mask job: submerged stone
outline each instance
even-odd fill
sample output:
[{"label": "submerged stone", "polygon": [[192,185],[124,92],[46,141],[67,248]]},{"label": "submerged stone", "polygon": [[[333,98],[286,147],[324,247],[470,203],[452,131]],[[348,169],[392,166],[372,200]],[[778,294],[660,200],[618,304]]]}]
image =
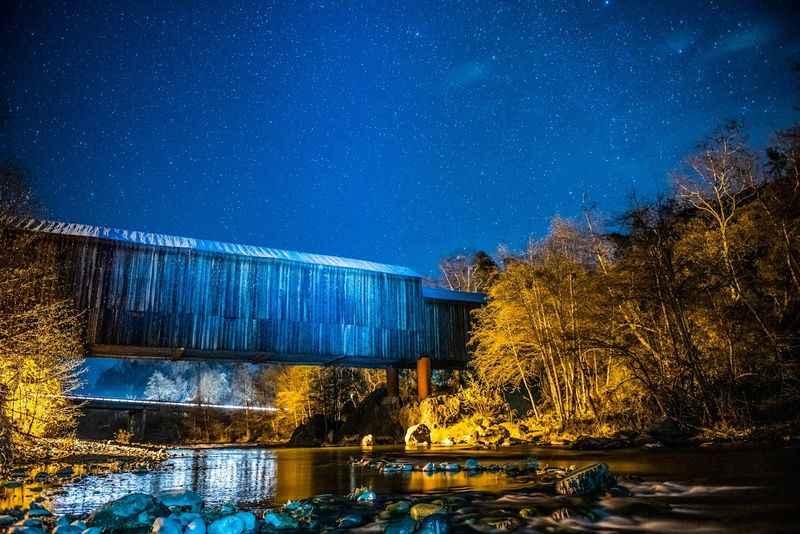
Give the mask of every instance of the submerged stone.
[{"label": "submerged stone", "polygon": [[13,524],[16,520],[13,516],[7,515],[0,515],[0,528],[5,527],[7,527]]},{"label": "submerged stone", "polygon": [[476,470],[480,469],[480,465],[477,459],[471,458],[465,461],[464,465],[464,469],[473,471]]},{"label": "submerged stone", "polygon": [[87,522],[88,527],[97,527],[103,530],[117,530],[143,528],[149,528],[157,517],[167,517],[170,512],[168,508],[152,496],[140,493],[134,493],[106,504],[91,514]]},{"label": "submerged stone", "polygon": [[555,483],[555,488],[558,493],[568,496],[583,496],[598,492],[607,486],[611,478],[607,464],[600,463],[591,465],[573,472]]},{"label": "submerged stone", "polygon": [[410,515],[412,519],[419,521],[433,514],[442,514],[447,511],[440,505],[431,503],[420,503],[413,505],[410,509]]}]

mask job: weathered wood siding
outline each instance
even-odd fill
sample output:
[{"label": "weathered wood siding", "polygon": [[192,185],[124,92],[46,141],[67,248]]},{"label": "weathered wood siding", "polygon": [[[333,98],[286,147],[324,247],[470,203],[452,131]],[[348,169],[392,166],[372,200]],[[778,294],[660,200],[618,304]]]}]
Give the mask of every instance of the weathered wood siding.
[{"label": "weathered wood siding", "polygon": [[470,311],[480,304],[457,301],[476,295],[423,287],[419,276],[406,268],[363,261],[112,229],[33,220],[16,223],[21,230],[36,232],[45,247],[55,253],[63,267],[64,284],[85,316],[87,341],[90,345],[115,347],[115,352],[105,355],[126,355],[118,351],[138,348],[181,349],[198,357],[246,358],[294,363],[329,363],[362,366],[413,366],[420,354],[430,355],[435,366],[456,366],[466,364]]},{"label": "weathered wood siding", "polygon": [[468,341],[470,337],[471,321],[471,311],[481,305],[470,302],[431,299],[425,298],[425,321],[424,344],[427,354],[436,362],[440,362],[445,365],[458,366],[469,359],[469,352]]},{"label": "weathered wood siding", "polygon": [[273,353],[277,355],[339,357],[385,361],[416,358],[419,353],[423,314],[420,280],[376,272],[284,261],[233,256],[96,241],[62,238],[67,276],[78,306],[87,312],[87,336],[89,343],[159,347],[179,347],[209,351],[243,351]]}]

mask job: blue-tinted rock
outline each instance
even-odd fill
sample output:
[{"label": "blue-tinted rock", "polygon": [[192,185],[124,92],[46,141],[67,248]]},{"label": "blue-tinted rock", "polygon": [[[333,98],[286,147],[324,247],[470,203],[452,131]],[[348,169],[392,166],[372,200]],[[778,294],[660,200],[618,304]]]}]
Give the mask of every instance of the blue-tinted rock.
[{"label": "blue-tinted rock", "polygon": [[392,515],[398,515],[407,514],[411,507],[412,503],[410,501],[402,500],[386,505],[385,511]]},{"label": "blue-tinted rock", "polygon": [[84,529],[81,534],[103,534],[103,529],[99,527],[91,527]]},{"label": "blue-tinted rock", "polygon": [[170,513],[169,509],[150,495],[139,493],[134,493],[108,503],[90,515],[86,525],[90,527],[97,527],[103,530],[119,530],[141,528],[149,528],[157,517],[167,517]]},{"label": "blue-tinted rock", "polygon": [[254,513],[247,511],[240,511],[233,515],[240,519],[244,523],[244,532],[252,532],[256,530],[256,525],[257,521]]},{"label": "blue-tinted rock", "polygon": [[151,529],[151,534],[182,534],[182,527],[178,521],[170,517],[158,517],[153,523]]},{"label": "blue-tinted rock", "polygon": [[176,490],[158,493],[157,497],[164,505],[175,511],[182,511],[199,512],[203,506],[203,498],[198,494],[192,491]]},{"label": "blue-tinted rock", "polygon": [[376,500],[377,496],[375,492],[371,490],[367,490],[360,493],[356,498],[356,502],[372,502]]},{"label": "blue-tinted rock", "polygon": [[41,528],[31,527],[27,527],[19,525],[16,525],[8,529],[8,534],[44,534],[44,530]]},{"label": "blue-tinted rock", "polygon": [[436,470],[436,465],[433,463],[429,462],[422,467],[422,471],[425,472],[435,472]]},{"label": "blue-tinted rock", "polygon": [[420,534],[448,534],[450,531],[450,527],[446,515],[442,514],[435,514],[427,517],[423,520],[417,533]]},{"label": "blue-tinted rock", "polygon": [[66,525],[61,524],[57,525],[53,531],[52,530],[53,534],[82,534],[82,529],[68,524]]},{"label": "blue-tinted rock", "polygon": [[16,520],[13,516],[7,515],[0,515],[0,528],[5,527],[11,526]]},{"label": "blue-tinted rock", "polygon": [[338,528],[352,528],[360,526],[364,523],[364,518],[361,514],[355,513],[348,513],[340,518],[337,523]]},{"label": "blue-tinted rock", "polygon": [[184,530],[184,534],[206,534],[206,530],[207,532],[205,521],[201,518],[196,518],[189,521]]},{"label": "blue-tinted rock", "polygon": [[36,502],[32,502],[26,514],[28,518],[47,517],[52,516],[52,513],[40,504]]},{"label": "blue-tinted rock", "polygon": [[243,520],[236,515],[226,515],[212,522],[207,528],[207,534],[243,534],[245,531],[245,526]]},{"label": "blue-tinted rock", "polygon": [[384,530],[385,534],[410,534],[414,532],[418,523],[406,515],[403,519],[387,524]]},{"label": "blue-tinted rock", "polygon": [[[299,526],[296,520],[288,514],[270,510],[264,515],[264,519],[267,525],[273,528],[281,530],[286,529],[295,529]],[[215,534],[210,532],[209,532],[209,534]]]},{"label": "blue-tinted rock", "polygon": [[471,458],[465,461],[464,465],[464,469],[469,470],[476,470],[480,469],[480,465],[477,459]]}]

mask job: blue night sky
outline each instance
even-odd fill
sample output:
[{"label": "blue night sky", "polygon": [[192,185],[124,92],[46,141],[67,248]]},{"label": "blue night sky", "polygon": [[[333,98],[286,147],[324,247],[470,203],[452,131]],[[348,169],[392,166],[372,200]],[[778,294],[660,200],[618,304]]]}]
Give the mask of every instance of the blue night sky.
[{"label": "blue night sky", "polygon": [[790,2],[583,1],[569,2],[230,2],[204,9],[191,2],[80,2],[36,2],[2,7],[2,94],[9,117],[0,137],[0,157],[14,157],[31,170],[48,218],[361,258],[409,266],[424,274],[434,274],[439,257],[464,249],[494,249],[499,242],[520,247],[530,235],[543,235],[551,215],[576,216],[585,198],[607,214],[623,210],[632,191],[647,198],[668,187],[668,173],[705,136],[728,119],[742,120],[755,144],[763,147],[770,132],[798,121],[798,79],[789,62],[800,53],[800,17]]}]

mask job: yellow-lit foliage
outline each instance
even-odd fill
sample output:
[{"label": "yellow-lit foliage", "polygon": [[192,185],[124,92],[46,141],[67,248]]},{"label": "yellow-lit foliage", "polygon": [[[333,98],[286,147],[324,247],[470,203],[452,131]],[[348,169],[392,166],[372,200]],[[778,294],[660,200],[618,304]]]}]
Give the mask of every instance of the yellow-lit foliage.
[{"label": "yellow-lit foliage", "polygon": [[0,301],[0,437],[5,441],[1,456],[8,454],[8,445],[18,438],[64,435],[74,428],[76,410],[65,400],[64,395],[76,387],[83,349],[80,318],[69,300],[64,298],[59,275],[59,262],[46,243],[33,236],[22,236],[4,224],[4,218],[27,206],[29,199],[23,175],[13,169],[3,168],[0,177]]}]

